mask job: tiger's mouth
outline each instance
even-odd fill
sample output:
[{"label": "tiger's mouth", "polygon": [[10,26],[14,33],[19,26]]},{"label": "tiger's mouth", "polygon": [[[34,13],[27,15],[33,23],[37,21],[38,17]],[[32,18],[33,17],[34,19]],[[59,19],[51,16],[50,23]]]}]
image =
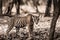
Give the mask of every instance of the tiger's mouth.
[{"label": "tiger's mouth", "polygon": [[36,24],[40,23],[38,22],[40,21],[36,22]]}]

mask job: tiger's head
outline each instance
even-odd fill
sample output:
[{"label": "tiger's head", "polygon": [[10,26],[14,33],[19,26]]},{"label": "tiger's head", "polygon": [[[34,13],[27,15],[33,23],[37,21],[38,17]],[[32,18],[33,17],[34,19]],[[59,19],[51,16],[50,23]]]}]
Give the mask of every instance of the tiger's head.
[{"label": "tiger's head", "polygon": [[37,14],[35,14],[34,13],[33,18],[34,23],[38,24],[39,22],[39,16],[41,15]]}]

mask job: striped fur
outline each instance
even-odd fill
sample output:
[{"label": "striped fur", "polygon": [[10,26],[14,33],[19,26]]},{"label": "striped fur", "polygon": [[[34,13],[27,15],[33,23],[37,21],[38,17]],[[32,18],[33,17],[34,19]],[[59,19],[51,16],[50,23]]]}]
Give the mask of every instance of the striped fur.
[{"label": "striped fur", "polygon": [[8,34],[6,35],[8,35],[10,31],[11,31],[13,27],[16,27],[16,32],[18,35],[19,29],[20,28],[27,26],[28,26],[29,32],[28,31],[29,37],[30,37],[33,31],[33,24],[34,24],[33,20],[32,15],[28,14],[30,15],[28,15],[24,17],[18,17],[16,16],[15,18],[15,16],[11,18],[11,20],[9,24],[8,23],[9,26],[6,33]]}]

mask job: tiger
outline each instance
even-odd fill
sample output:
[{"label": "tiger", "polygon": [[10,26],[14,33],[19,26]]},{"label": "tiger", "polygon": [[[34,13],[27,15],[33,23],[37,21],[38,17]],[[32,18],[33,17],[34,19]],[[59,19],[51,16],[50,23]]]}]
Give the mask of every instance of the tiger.
[{"label": "tiger", "polygon": [[[18,34],[20,28],[22,28],[26,26],[28,26],[28,32],[29,38],[32,36],[33,32],[33,27],[34,23],[33,18],[34,16],[30,14],[28,14],[28,15],[23,17],[19,16],[17,16],[11,17],[11,19],[8,25],[8,27],[6,32],[7,36],[14,26],[16,29],[16,33]],[[40,18],[38,17],[37,17],[38,19]],[[37,19],[37,21],[38,21],[38,20]],[[37,23],[37,22],[36,21],[36,23]]]}]

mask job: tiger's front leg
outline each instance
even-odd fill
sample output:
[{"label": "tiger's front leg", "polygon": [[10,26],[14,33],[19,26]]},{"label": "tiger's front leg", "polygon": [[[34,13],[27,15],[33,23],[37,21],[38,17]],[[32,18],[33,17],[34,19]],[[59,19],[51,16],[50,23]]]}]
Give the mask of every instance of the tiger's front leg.
[{"label": "tiger's front leg", "polygon": [[32,39],[33,35],[33,24],[29,24],[28,28],[29,32],[28,31],[29,39],[28,37],[29,40]]}]

